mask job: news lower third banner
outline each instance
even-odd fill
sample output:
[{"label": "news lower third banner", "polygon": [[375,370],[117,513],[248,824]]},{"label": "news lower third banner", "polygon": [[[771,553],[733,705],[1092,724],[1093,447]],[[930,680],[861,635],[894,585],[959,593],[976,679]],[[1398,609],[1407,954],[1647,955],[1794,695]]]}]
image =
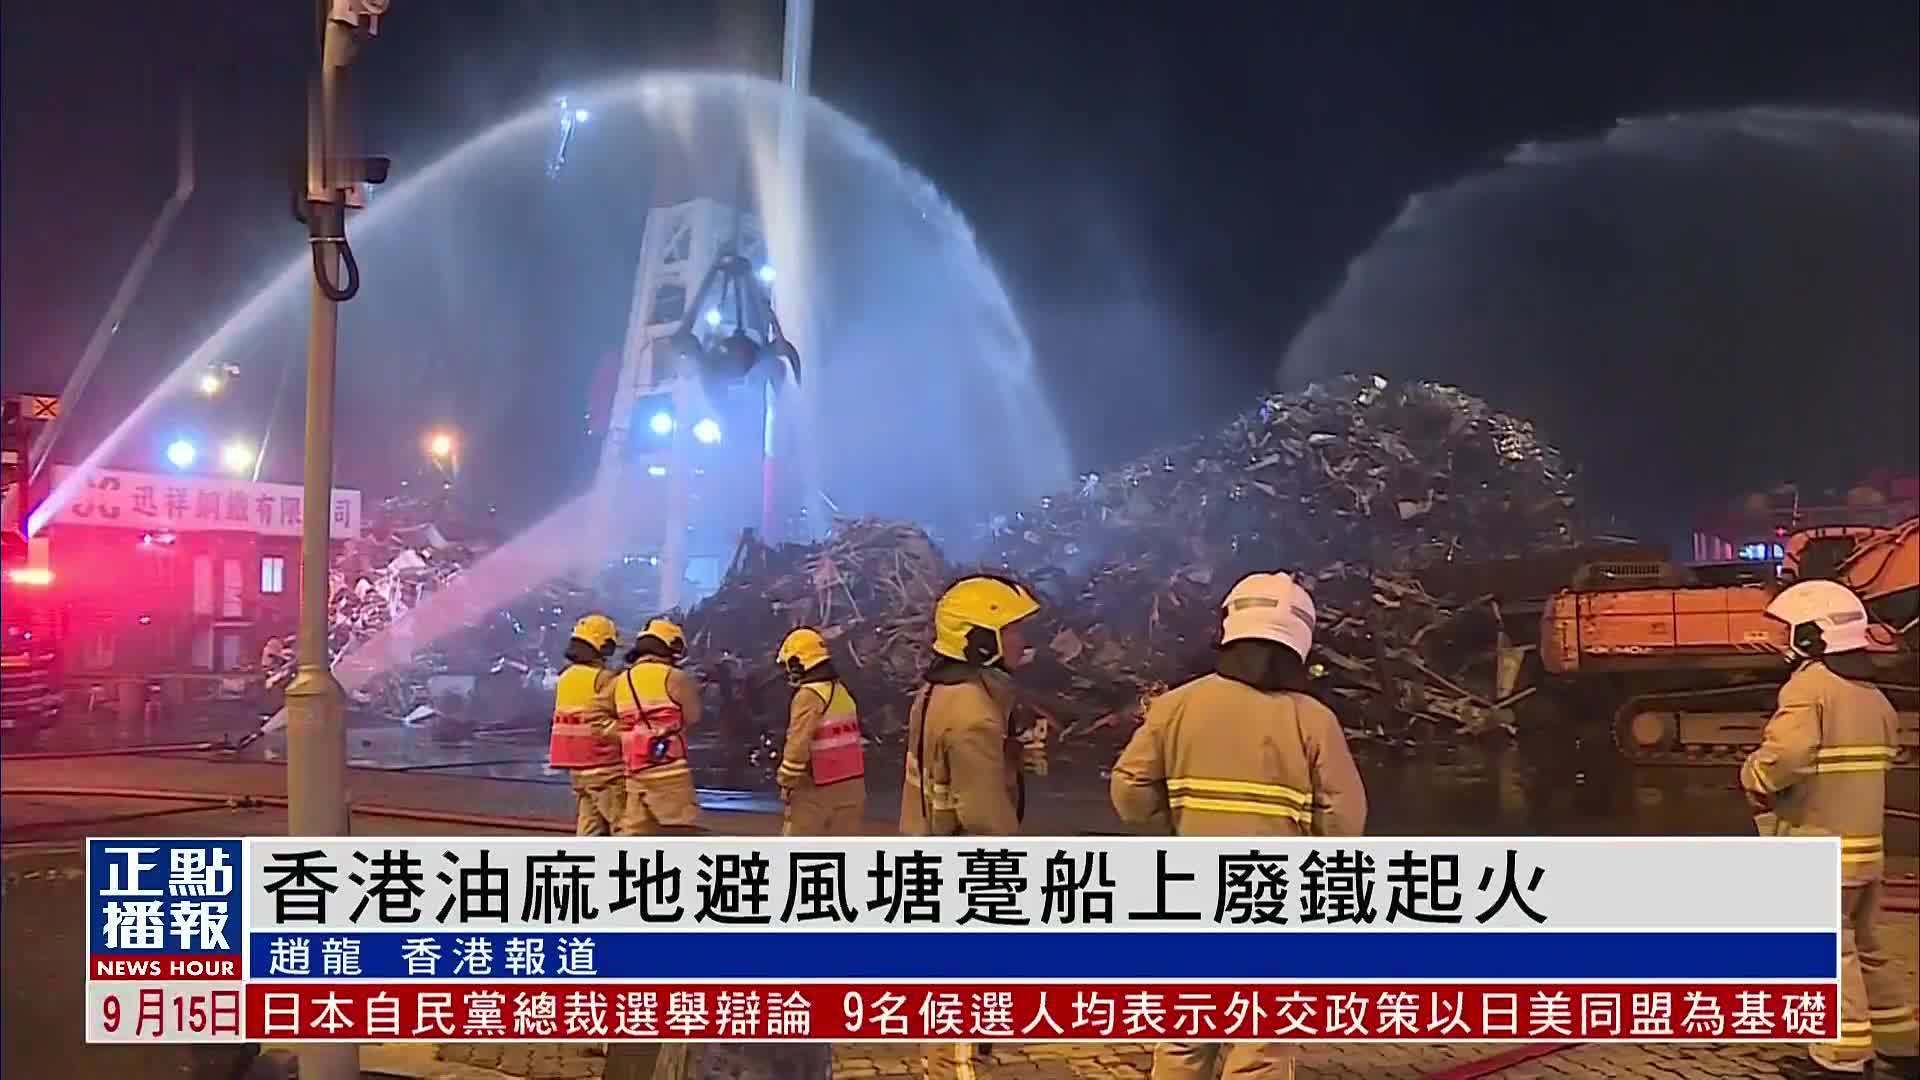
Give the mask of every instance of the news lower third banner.
[{"label": "news lower third banner", "polygon": [[1836,838],[1207,839],[1129,838],[387,838],[91,839],[87,842],[89,1042],[651,1040],[1282,1041],[1815,1041],[1837,1037],[1840,849]]}]

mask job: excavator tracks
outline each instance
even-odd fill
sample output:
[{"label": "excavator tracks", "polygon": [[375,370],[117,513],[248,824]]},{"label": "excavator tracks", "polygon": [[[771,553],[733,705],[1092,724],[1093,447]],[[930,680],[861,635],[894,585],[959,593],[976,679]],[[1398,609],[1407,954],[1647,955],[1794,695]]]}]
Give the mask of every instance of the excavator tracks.
[{"label": "excavator tracks", "polygon": [[[1627,699],[1614,713],[1612,723],[1613,741],[1622,758],[1632,765],[1738,767],[1758,743],[1778,692],[1778,683],[1642,694]],[[1897,684],[1877,684],[1899,709],[1898,752],[1892,767],[1899,770],[1920,770],[1920,713],[1915,688]]]}]

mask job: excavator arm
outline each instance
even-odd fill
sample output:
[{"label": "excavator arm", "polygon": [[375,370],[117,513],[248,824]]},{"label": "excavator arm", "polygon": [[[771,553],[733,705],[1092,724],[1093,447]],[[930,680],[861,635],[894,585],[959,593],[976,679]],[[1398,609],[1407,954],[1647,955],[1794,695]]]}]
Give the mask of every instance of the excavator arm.
[{"label": "excavator arm", "polygon": [[1808,529],[1794,533],[1786,542],[1781,575],[1787,582],[1827,578],[1844,584],[1861,598],[1874,622],[1902,637],[1913,632],[1920,617],[1920,518],[1911,518],[1893,527],[1840,526]]}]

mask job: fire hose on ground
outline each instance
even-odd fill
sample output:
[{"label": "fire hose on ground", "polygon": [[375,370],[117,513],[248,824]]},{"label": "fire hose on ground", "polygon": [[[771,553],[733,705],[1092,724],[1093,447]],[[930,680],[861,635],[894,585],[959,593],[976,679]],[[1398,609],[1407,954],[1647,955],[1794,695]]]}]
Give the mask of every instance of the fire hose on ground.
[{"label": "fire hose on ground", "polygon": [[66,750],[17,752],[0,755],[0,762],[31,761],[44,761],[101,757],[157,755],[162,754],[211,752],[231,749],[231,744],[223,739],[192,742],[165,743]]}]

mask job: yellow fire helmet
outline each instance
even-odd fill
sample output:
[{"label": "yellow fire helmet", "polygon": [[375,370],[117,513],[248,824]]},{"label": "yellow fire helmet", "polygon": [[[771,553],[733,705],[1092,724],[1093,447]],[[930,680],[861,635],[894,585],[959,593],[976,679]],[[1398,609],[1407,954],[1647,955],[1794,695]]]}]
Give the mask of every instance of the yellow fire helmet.
[{"label": "yellow fire helmet", "polygon": [[935,608],[933,650],[940,656],[976,665],[988,665],[1002,658],[1000,630],[1036,613],[1040,606],[1034,595],[1023,586],[1013,581],[991,576],[973,576],[958,581],[941,596]]},{"label": "yellow fire helmet", "polygon": [[791,680],[797,680],[806,672],[829,660],[830,652],[824,637],[811,627],[800,627],[789,633],[780,646],[777,655],[777,662]]},{"label": "yellow fire helmet", "polygon": [[584,641],[603,654],[612,652],[617,635],[616,625],[608,616],[598,613],[592,613],[581,618],[575,625],[570,637]]},{"label": "yellow fire helmet", "polygon": [[678,625],[666,619],[657,618],[648,622],[639,634],[640,638],[653,637],[667,647],[671,653],[677,657],[684,654],[686,649],[684,632]]}]

